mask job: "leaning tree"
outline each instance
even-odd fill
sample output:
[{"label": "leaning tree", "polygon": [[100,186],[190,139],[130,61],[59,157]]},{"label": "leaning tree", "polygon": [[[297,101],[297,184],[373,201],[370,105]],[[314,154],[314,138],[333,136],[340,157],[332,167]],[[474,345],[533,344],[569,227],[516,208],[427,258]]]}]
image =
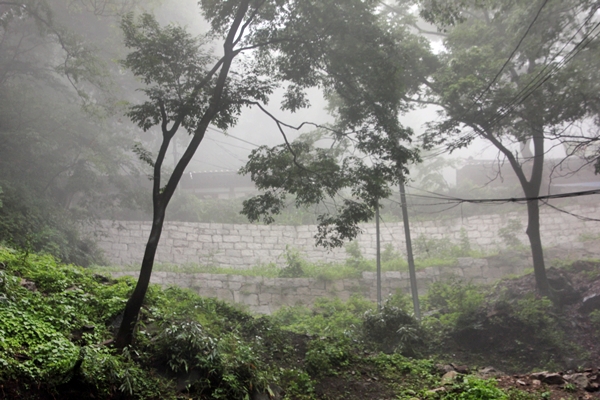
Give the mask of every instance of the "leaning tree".
[{"label": "leaning tree", "polygon": [[[360,145],[367,149],[370,145],[375,152],[377,143],[390,150],[380,153],[397,167],[417,156],[399,142],[408,139],[410,132],[398,125],[397,116],[402,107],[402,94],[411,89],[403,66],[411,58],[396,42],[378,14],[378,2],[359,0],[224,0],[201,0],[199,4],[204,17],[211,25],[210,33],[201,38],[195,38],[178,26],[161,27],[151,15],[127,16],[122,23],[126,46],[132,50],[122,63],[145,83],[146,101],[131,108],[128,114],[144,131],[158,125],[162,133],[162,143],[155,157],[139,146],[136,150],[139,156],[153,166],[153,221],[136,286],[125,307],[123,319],[114,344],[120,349],[132,343],[135,323],[148,287],[167,207],[186,167],[204,138],[210,123],[224,130],[234,125],[243,107],[258,107],[270,116],[284,134],[285,150],[278,159],[297,170],[280,169],[277,163],[265,164],[259,169],[272,172],[271,178],[291,177],[300,170],[306,198],[316,199],[333,192],[341,185],[332,178],[341,175],[343,180],[348,177],[343,168],[333,166],[326,150],[308,156],[303,148],[286,141],[283,122],[275,118],[267,107],[270,95],[278,88],[284,92],[281,108],[292,112],[308,106],[307,88],[320,88],[332,101],[340,126],[321,128],[333,133],[337,142],[352,134],[371,138]],[[184,132],[191,136],[191,140],[172,172],[167,175],[163,169],[164,158],[175,134]],[[355,195],[368,194],[378,175],[368,163],[353,169],[365,177],[363,185],[356,186]],[[277,193],[270,192],[254,202],[256,215],[275,210],[283,199]],[[342,214],[358,220],[366,218],[368,203],[348,199]],[[321,232],[332,233],[337,228],[335,217],[324,217]],[[208,45],[221,42],[222,50],[215,55],[208,50]],[[349,223],[341,228],[349,227],[342,236],[356,232]],[[312,161],[307,166],[306,156]]]}]

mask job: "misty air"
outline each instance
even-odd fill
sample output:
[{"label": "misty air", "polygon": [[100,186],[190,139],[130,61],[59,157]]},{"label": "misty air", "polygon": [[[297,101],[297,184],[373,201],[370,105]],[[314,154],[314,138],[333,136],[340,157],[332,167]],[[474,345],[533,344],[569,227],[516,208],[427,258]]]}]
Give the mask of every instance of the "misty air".
[{"label": "misty air", "polygon": [[0,0],[0,399],[243,400],[557,400],[600,399],[600,2],[593,0]]}]

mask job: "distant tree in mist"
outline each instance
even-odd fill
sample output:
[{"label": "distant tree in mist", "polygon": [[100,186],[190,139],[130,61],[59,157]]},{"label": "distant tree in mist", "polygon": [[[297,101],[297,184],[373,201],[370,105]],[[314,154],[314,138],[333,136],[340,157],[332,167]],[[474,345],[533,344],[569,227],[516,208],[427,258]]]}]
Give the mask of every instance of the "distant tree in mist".
[{"label": "distant tree in mist", "polygon": [[99,261],[90,241],[80,240],[78,232],[81,221],[89,221],[106,214],[112,209],[140,204],[140,198],[124,175],[134,173],[139,164],[129,149],[134,144],[126,126],[119,122],[120,100],[126,93],[120,72],[111,59],[118,54],[119,48],[112,39],[118,31],[114,26],[116,15],[133,8],[137,2],[126,0],[92,2],[75,0],[18,0],[0,3],[0,157],[0,184],[3,188],[3,206],[0,210],[0,240],[14,246],[51,253],[66,261],[84,265]]}]

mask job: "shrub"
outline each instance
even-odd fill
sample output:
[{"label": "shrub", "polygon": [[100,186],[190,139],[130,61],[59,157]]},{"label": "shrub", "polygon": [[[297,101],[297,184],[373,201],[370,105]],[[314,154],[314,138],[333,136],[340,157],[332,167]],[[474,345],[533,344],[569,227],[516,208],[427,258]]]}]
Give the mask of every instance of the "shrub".
[{"label": "shrub", "polygon": [[423,332],[415,318],[403,309],[386,302],[383,306],[380,311],[370,310],[365,313],[362,327],[365,338],[378,349],[387,353],[396,351],[407,356],[416,356],[424,345]]},{"label": "shrub", "polygon": [[505,246],[510,249],[517,249],[523,247],[523,244],[517,236],[518,233],[523,231],[523,226],[520,220],[514,219],[509,219],[504,227],[500,228],[498,231],[498,235],[502,240]]},{"label": "shrub", "polygon": [[483,287],[464,282],[457,278],[452,278],[444,282],[436,282],[431,285],[425,298],[423,303],[425,309],[431,312],[435,312],[442,324],[447,328],[458,329],[469,327],[476,323],[479,311],[484,302],[484,294]]},{"label": "shrub", "polygon": [[306,356],[305,359],[308,372],[315,376],[328,375],[335,375],[338,368],[346,367],[350,364],[352,357],[351,348],[351,342],[348,338],[340,337],[322,337],[312,340],[308,343]]},{"label": "shrub", "polygon": [[299,252],[297,249],[293,249],[286,245],[286,250],[284,254],[286,261],[286,266],[279,271],[279,276],[285,278],[294,278],[303,277],[305,274],[303,267],[304,261],[303,261]]},{"label": "shrub", "polygon": [[273,316],[275,323],[281,326],[282,329],[290,330],[296,333],[321,336],[348,337],[358,338],[358,332],[362,324],[362,317],[365,312],[374,308],[373,303],[359,296],[352,296],[346,303],[338,299],[320,298],[316,300],[312,309],[302,306],[288,307],[284,307],[278,310]]}]

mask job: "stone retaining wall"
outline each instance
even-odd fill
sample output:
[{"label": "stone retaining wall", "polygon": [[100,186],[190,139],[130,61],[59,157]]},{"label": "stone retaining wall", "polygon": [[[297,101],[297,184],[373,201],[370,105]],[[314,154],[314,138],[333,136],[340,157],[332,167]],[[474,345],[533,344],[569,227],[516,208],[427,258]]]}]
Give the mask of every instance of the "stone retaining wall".
[{"label": "stone retaining wall", "polygon": [[[281,266],[285,260],[282,256],[288,246],[299,249],[304,259],[313,262],[337,262],[345,260],[347,256],[344,249],[335,249],[329,252],[321,248],[314,248],[315,226],[277,226],[174,222],[166,222],[164,227],[156,258],[157,262],[179,264],[190,263],[232,267],[243,269],[262,263],[274,262]],[[422,235],[427,238],[440,239],[446,238],[457,244],[466,237],[474,250],[493,251],[503,246],[498,231],[507,226],[508,221],[515,219],[521,221],[524,230],[526,225],[526,214],[513,212],[501,215],[484,215],[435,221],[411,221],[411,231],[413,240]],[[103,221],[100,225],[89,229],[97,237],[99,246],[103,249],[108,260],[115,265],[140,264],[150,230],[151,222],[127,221]],[[593,221],[584,221],[566,213],[562,213],[544,206],[541,211],[542,239],[545,247],[551,247],[555,245],[581,247],[580,236],[584,234],[600,235],[600,223]],[[402,223],[384,223],[381,227],[382,246],[392,244],[400,253],[405,253],[404,229]],[[357,240],[363,255],[371,259],[375,257],[375,224],[366,224]],[[592,205],[575,205],[564,208],[571,214],[600,219],[600,208]],[[524,243],[528,243],[524,231],[516,235]]]},{"label": "stone retaining wall", "polygon": [[[231,275],[207,274],[203,273],[191,274],[168,272],[154,272],[150,282],[168,286],[173,285],[190,289],[205,297],[215,297],[228,302],[247,306],[250,311],[263,314],[270,314],[283,306],[304,305],[310,306],[319,297],[335,297],[346,300],[354,294],[359,294],[375,302],[377,298],[376,291],[376,273],[363,271],[361,279],[344,279],[332,281],[308,278],[271,278]],[[454,275],[475,283],[491,283],[506,275],[522,273],[528,265],[527,260],[518,258],[507,263],[498,258],[483,259],[461,258],[456,267],[433,267],[417,271],[417,284],[420,296],[425,294],[430,284]],[[387,296],[400,290],[410,295],[410,286],[408,272],[394,272],[382,273],[382,296]],[[137,272],[125,271],[111,274],[115,277],[127,275],[137,277]]]}]

